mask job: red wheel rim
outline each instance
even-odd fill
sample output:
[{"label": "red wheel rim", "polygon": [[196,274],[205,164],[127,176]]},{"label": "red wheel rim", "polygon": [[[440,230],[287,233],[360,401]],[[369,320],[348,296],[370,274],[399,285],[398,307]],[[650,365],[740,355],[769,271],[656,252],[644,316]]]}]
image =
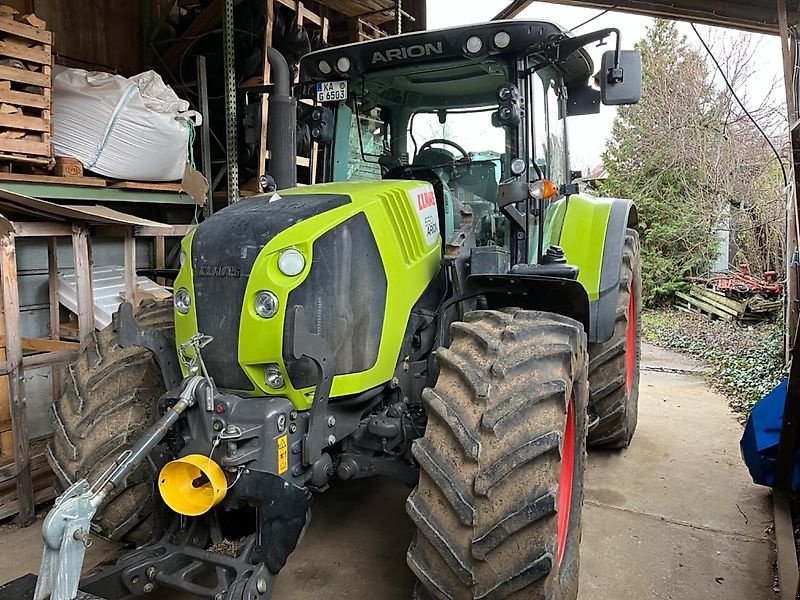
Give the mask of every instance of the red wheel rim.
[{"label": "red wheel rim", "polygon": [[557,563],[561,564],[566,550],[572,501],[574,464],[575,452],[575,421],[574,394],[570,399],[567,410],[567,416],[564,434],[561,462],[561,471],[559,489],[557,535]]},{"label": "red wheel rim", "polygon": [[626,358],[626,391],[628,396],[633,388],[636,362],[636,341],[637,323],[635,290],[632,283],[630,290],[630,295],[628,311]]}]

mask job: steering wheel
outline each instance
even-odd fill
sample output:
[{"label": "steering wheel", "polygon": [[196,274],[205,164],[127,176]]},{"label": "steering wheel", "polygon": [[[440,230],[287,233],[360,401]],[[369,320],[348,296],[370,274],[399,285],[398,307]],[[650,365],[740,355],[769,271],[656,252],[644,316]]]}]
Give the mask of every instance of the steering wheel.
[{"label": "steering wheel", "polygon": [[469,157],[468,153],[462,146],[457,143],[447,139],[441,138],[435,138],[423,143],[417,151],[415,159],[425,150],[430,148],[433,144],[440,144],[449,146],[454,148],[460,152],[464,158],[468,158]]}]

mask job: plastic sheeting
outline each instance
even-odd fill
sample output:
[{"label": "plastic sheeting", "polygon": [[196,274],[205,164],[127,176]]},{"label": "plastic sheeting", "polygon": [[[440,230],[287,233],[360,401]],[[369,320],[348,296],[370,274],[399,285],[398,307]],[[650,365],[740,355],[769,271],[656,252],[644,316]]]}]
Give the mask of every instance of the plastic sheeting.
[{"label": "plastic sheeting", "polygon": [[60,68],[55,71],[52,95],[52,112],[53,142],[56,156],[76,157],[87,169],[107,177],[128,180],[157,181],[172,181],[181,179],[187,160],[191,123],[200,124],[200,114],[188,110],[190,103],[179,98],[157,73],[151,70],[129,78],[109,73],[85,71],[81,69]]},{"label": "plastic sheeting", "polygon": [[[750,473],[754,483],[771,487],[775,485],[776,475],[777,454],[780,442],[784,408],[789,380],[785,379],[754,406],[748,418],[740,444],[742,455]],[[800,487],[800,452],[796,452],[794,458],[792,469],[792,488],[797,491]]]}]

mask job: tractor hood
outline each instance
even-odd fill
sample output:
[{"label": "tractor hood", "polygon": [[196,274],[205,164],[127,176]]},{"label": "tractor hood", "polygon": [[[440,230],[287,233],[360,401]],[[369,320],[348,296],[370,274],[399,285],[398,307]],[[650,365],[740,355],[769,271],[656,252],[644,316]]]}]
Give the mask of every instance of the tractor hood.
[{"label": "tractor hood", "polygon": [[435,200],[429,183],[410,181],[385,181],[368,183],[325,184],[291,189],[243,200],[213,215],[182,241],[182,267],[175,283],[176,294],[189,299],[188,305],[176,302],[176,340],[179,347],[198,332],[214,338],[201,352],[204,363],[219,388],[249,395],[283,395],[300,408],[309,406],[318,377],[316,366],[307,358],[296,359],[291,353],[293,334],[288,317],[295,306],[303,306],[310,334],[322,336],[331,348],[336,366],[332,395],[354,394],[391,379],[410,311],[439,268],[441,250]]}]

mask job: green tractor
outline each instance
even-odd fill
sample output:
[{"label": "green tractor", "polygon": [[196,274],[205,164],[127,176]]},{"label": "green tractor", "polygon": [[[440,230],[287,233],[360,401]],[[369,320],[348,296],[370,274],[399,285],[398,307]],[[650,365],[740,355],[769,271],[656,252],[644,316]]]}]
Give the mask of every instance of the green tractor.
[{"label": "green tractor", "polygon": [[[317,51],[301,59],[305,80],[289,93],[287,65],[270,52],[276,86],[271,93],[272,173],[281,189],[241,201],[209,217],[183,240],[173,305],[121,306],[113,326],[86,340],[80,358],[68,368],[67,392],[55,405],[56,432],[48,455],[65,493],[53,511],[88,497],[95,533],[134,546],[115,563],[80,583],[84,591],[114,600],[168,587],[216,600],[269,599],[273,582],[308,525],[313,496],[342,481],[379,475],[397,478],[412,487],[406,510],[417,529],[406,559],[417,580],[415,599],[576,599],[586,446],[626,447],[636,428],[639,369],[641,281],[636,209],[632,201],[584,195],[570,182],[565,117],[597,113],[601,104],[634,104],[641,93],[641,60],[637,52],[619,51],[619,31],[610,28],[577,37],[548,22],[512,21],[415,33]],[[295,186],[294,131],[297,98],[313,101],[306,124],[319,149],[318,185]],[[605,52],[598,75],[584,46],[616,36],[616,49]],[[48,516],[63,529],[45,538],[72,544],[86,534]],[[43,593],[59,586],[40,577]]]}]

